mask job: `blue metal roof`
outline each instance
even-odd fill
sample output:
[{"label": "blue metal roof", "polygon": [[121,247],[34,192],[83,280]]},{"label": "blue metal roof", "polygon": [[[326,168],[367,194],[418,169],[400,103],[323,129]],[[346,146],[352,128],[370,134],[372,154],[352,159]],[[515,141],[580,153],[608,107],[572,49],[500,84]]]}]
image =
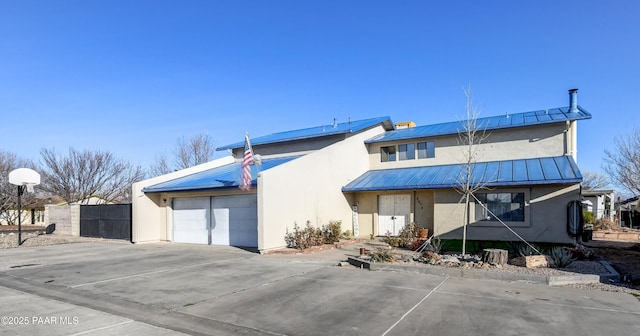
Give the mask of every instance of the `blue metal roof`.
[{"label": "blue metal roof", "polygon": [[[473,164],[471,182],[475,185],[483,185],[489,187],[552,184],[578,183],[582,181],[582,176],[575,162],[571,156],[485,162]],[[424,189],[453,188],[458,186],[465,169],[465,164],[453,164],[451,165],[430,166],[377,170],[370,170],[341,189],[345,192],[389,190]]]},{"label": "blue metal roof", "polygon": [[[262,145],[281,142],[305,139],[333,135],[351,133],[355,133],[381,123],[385,125],[387,130],[395,128],[394,127],[389,117],[380,117],[368,119],[341,123],[337,123],[335,127],[331,124],[327,125],[303,129],[282,132],[250,139],[252,145]],[[240,148],[244,147],[244,139],[243,141],[216,148],[217,151],[228,149]]]},{"label": "blue metal roof", "polygon": [[[146,193],[170,192],[183,191],[194,191],[220,189],[238,188],[241,178],[241,163],[237,162],[185,176],[144,188],[142,191]],[[251,165],[252,176],[257,176],[258,172],[264,171],[290,161],[300,156],[267,159],[263,159],[262,165]],[[251,184],[255,187],[257,183],[255,177]]]},{"label": "blue metal roof", "polygon": [[[560,122],[574,120],[591,119],[591,114],[580,107],[578,112],[569,113],[569,107],[563,107],[544,110],[480,118],[476,119],[478,130],[492,130],[536,125]],[[389,131],[364,142],[367,143],[372,143],[398,140],[420,138],[456,134],[463,129],[465,121],[452,122],[414,127]]]}]

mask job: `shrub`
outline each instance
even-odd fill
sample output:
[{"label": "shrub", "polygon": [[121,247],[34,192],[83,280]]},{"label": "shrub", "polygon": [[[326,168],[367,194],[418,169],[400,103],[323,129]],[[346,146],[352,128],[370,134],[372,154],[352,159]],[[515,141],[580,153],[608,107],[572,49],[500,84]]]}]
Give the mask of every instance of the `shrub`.
[{"label": "shrub", "polygon": [[430,244],[432,248],[434,253],[439,254],[441,251],[444,243],[443,239],[442,241],[439,237],[433,236]]},{"label": "shrub", "polygon": [[415,251],[419,249],[422,245],[424,242],[420,240],[414,240],[409,247],[410,250]]},{"label": "shrub", "polygon": [[591,250],[581,245],[578,245],[573,248],[569,250],[574,258],[578,260],[591,260],[595,258],[594,252]]},{"label": "shrub", "polygon": [[558,247],[553,247],[550,251],[550,256],[554,263],[557,268],[562,268],[567,266],[571,264],[575,260],[572,255],[571,251],[563,247],[556,246]]},{"label": "shrub", "polygon": [[416,241],[419,236],[419,232],[420,228],[416,223],[408,223],[402,228],[397,236],[392,236],[391,232],[387,231],[382,241],[386,243],[393,247],[411,248],[412,244]]},{"label": "shrub", "polygon": [[400,246],[400,239],[397,237],[389,235],[385,235],[385,237],[381,240],[386,243],[390,246],[395,248]]},{"label": "shrub", "polygon": [[395,256],[389,251],[380,250],[382,251],[371,252],[368,254],[371,259],[371,261],[376,262],[392,262],[396,260]]},{"label": "shrub", "polygon": [[405,225],[400,231],[398,236],[399,240],[399,247],[410,247],[413,242],[419,237],[419,231],[421,228],[415,223],[412,222]]},{"label": "shrub", "polygon": [[332,244],[338,242],[341,235],[341,220],[333,221],[335,220],[330,220],[328,225],[323,225],[322,229],[324,237],[324,244]]},{"label": "shrub", "polygon": [[[541,248],[535,245],[530,245],[532,246],[519,242],[517,242],[512,244],[512,250],[513,254],[522,257],[530,256],[534,255],[538,255],[538,253],[535,249],[539,250],[540,252]],[[534,248],[531,247],[533,246]]]},{"label": "shrub", "polygon": [[295,222],[292,233],[287,229],[284,240],[288,248],[305,249],[314,246],[319,246],[325,244],[331,244],[339,241],[341,234],[341,221],[330,221],[328,225],[324,225],[320,228],[317,228],[312,225],[310,221],[307,221],[306,226],[302,229]]},{"label": "shrub", "polygon": [[593,224],[594,220],[594,216],[593,212],[587,211],[588,210],[583,210],[582,213],[584,222],[589,224]]},{"label": "shrub", "polygon": [[293,232],[289,232],[288,228],[287,228],[285,236],[285,240],[286,246],[290,248],[294,248],[297,246],[296,243],[296,236],[297,236],[296,232],[298,227],[297,228],[297,223],[294,223],[294,230]]}]

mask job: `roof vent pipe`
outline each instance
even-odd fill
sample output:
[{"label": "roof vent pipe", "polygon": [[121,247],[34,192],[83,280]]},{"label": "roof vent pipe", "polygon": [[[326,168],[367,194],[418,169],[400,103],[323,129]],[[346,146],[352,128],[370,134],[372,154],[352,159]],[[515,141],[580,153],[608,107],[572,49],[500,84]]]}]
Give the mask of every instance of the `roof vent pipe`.
[{"label": "roof vent pipe", "polygon": [[570,99],[569,112],[571,113],[575,113],[579,112],[577,104],[577,95],[578,89],[576,88],[577,89],[572,89],[568,90]]}]

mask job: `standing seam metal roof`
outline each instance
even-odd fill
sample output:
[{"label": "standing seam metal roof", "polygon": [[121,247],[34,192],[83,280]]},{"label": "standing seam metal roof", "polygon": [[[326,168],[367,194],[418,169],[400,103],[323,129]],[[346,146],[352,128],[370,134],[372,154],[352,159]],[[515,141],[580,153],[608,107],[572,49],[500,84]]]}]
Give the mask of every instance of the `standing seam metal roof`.
[{"label": "standing seam metal roof", "polygon": [[[536,111],[481,118],[476,119],[478,129],[483,130],[490,130],[510,128],[546,124],[574,120],[590,119],[592,117],[590,113],[578,106],[579,112],[569,112],[569,107],[565,107]],[[373,143],[427,137],[455,134],[464,129],[465,121],[452,122],[420,126],[389,131],[365,141],[365,143]]]},{"label": "standing seam metal roof", "polygon": [[[571,156],[553,157],[473,163],[471,181],[474,185],[483,185],[489,187],[552,184],[559,184],[578,183],[582,181],[582,176],[577,165]],[[452,164],[450,165],[428,166],[379,170],[368,171],[342,188],[342,192],[391,190],[452,188],[458,186],[464,175],[465,164]]]},{"label": "standing seam metal roof", "polygon": [[[390,118],[388,116],[341,123],[337,123],[334,128],[332,124],[309,128],[276,133],[269,135],[253,138],[250,139],[253,146],[289,141],[341,134],[354,133],[381,123],[385,124],[387,129],[393,129],[393,125]],[[244,147],[244,141],[216,148],[217,151],[228,149],[240,148]]]},{"label": "standing seam metal roof", "polygon": [[[222,189],[238,188],[241,178],[241,162],[234,163],[214,168],[171,180],[147,187],[143,188],[142,192],[149,193],[187,191]],[[301,156],[286,157],[267,159],[263,160],[262,165],[251,165],[252,176],[257,176],[257,173],[267,170],[295,159]],[[257,183],[255,177],[251,184],[255,187]]]}]

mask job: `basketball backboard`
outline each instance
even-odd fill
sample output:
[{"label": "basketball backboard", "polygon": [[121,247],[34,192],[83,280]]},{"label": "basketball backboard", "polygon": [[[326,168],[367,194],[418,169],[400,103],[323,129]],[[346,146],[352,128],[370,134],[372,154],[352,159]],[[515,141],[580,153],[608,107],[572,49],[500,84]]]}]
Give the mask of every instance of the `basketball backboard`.
[{"label": "basketball backboard", "polygon": [[9,173],[9,183],[20,186],[27,186],[28,192],[33,192],[33,186],[40,184],[40,174],[33,170],[28,168],[19,168],[14,170]]}]

